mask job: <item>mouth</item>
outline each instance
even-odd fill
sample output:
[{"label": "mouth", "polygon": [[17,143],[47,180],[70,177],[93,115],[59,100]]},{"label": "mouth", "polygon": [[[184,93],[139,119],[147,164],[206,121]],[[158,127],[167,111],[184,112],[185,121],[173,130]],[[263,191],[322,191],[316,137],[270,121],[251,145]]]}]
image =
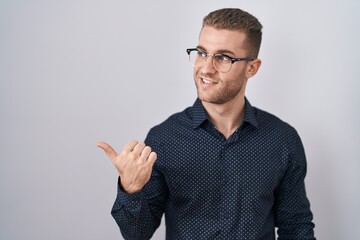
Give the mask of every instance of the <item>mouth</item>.
[{"label": "mouth", "polygon": [[217,82],[202,78],[200,78],[202,84],[208,85],[213,84],[217,84]]}]

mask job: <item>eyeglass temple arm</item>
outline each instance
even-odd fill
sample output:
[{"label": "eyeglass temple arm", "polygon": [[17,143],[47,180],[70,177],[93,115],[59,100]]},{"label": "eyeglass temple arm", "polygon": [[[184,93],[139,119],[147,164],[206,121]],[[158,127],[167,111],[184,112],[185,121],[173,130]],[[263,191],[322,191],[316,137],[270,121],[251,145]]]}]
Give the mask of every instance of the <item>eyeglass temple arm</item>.
[{"label": "eyeglass temple arm", "polygon": [[232,62],[232,63],[240,61],[252,61],[256,59],[254,58],[231,58]]}]

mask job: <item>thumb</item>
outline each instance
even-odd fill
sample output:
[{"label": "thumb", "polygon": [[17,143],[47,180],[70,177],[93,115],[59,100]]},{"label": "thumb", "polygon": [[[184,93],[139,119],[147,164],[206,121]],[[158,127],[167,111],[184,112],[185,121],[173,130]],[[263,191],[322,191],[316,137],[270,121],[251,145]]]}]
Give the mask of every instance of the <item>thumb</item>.
[{"label": "thumb", "polygon": [[112,160],[114,160],[118,155],[116,151],[108,144],[105,142],[98,142],[96,143],[97,147],[98,147],[104,150],[108,157]]}]

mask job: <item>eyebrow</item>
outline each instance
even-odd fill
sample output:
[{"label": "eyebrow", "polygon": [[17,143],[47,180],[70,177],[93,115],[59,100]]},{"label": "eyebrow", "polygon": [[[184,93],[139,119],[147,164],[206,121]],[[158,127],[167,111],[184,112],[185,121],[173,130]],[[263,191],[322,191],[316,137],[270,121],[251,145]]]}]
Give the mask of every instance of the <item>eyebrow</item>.
[{"label": "eyebrow", "polygon": [[[218,52],[214,54],[220,54],[218,53],[222,54],[226,54],[235,55],[235,53],[229,50],[225,49],[221,49],[216,51]],[[195,48],[197,48],[206,52],[207,52],[205,48],[199,45]]]}]

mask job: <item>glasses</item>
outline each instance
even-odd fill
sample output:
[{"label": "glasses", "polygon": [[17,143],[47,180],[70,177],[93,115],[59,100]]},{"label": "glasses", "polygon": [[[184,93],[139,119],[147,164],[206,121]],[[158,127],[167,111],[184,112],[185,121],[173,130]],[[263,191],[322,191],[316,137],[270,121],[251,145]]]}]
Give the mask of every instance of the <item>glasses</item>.
[{"label": "glasses", "polygon": [[196,48],[189,48],[191,49],[186,49],[190,61],[194,67],[202,67],[205,63],[209,55],[210,57],[211,55],[213,65],[216,70],[223,73],[229,72],[231,68],[233,63],[240,61],[251,61],[256,59],[254,58],[233,58],[223,54],[210,54]]}]

